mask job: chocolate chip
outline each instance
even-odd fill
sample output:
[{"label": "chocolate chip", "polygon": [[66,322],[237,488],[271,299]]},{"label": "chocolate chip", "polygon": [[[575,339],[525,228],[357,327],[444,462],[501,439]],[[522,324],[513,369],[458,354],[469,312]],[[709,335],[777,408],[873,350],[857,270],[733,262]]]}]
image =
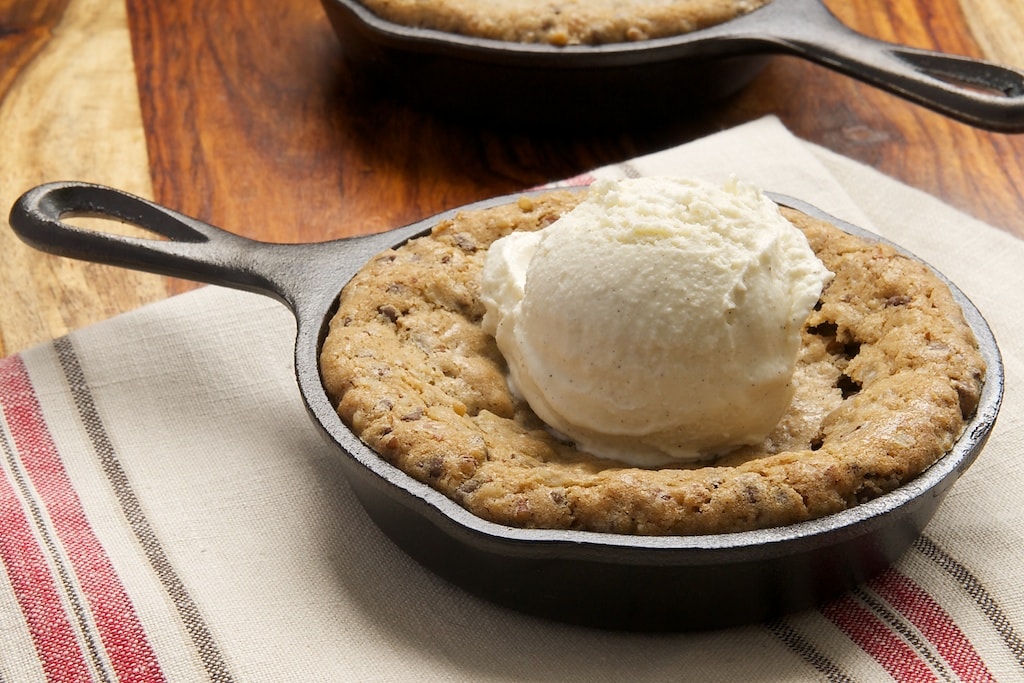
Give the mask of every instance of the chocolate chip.
[{"label": "chocolate chip", "polygon": [[453,238],[457,246],[463,250],[471,253],[476,251],[478,247],[476,243],[470,235],[463,233],[456,233]]},{"label": "chocolate chip", "polygon": [[825,337],[834,337],[837,332],[837,324],[830,322],[824,322],[808,328],[808,332],[815,335]]},{"label": "chocolate chip", "polygon": [[434,456],[428,461],[427,474],[430,478],[435,479],[439,478],[444,473],[444,459],[440,456]]},{"label": "chocolate chip", "polygon": [[835,386],[840,389],[843,400],[858,393],[861,389],[861,384],[843,373],[836,381]]}]

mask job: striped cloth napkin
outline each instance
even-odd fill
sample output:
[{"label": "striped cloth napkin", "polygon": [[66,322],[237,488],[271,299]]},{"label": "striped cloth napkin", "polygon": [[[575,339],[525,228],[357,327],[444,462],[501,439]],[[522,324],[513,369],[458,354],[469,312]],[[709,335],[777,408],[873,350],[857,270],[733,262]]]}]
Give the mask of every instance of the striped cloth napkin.
[{"label": "striped cloth napkin", "polygon": [[775,118],[765,118],[677,148],[595,171],[593,175],[688,174],[719,180],[734,174],[773,191],[797,197],[896,241],[936,266],[961,287],[989,319],[1004,354],[1007,390],[1000,420],[982,456],[954,487],[925,533],[896,565],[868,584],[824,606],[766,623],[712,632],[658,635],[601,631],[544,621],[490,605],[433,576],[392,546],[355,502],[330,449],[306,416],[291,372],[293,322],[283,306],[255,295],[208,287],[120,316],[0,361],[0,681],[585,681],[748,680],[841,681],[1024,680],[1024,408],[1022,404],[1024,243],[856,163],[794,138]]}]

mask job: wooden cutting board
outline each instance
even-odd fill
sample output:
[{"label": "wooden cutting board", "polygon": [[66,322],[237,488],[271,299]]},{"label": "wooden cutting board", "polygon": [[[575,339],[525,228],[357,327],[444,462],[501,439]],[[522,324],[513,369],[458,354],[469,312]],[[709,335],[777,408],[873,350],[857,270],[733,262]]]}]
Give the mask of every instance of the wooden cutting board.
[{"label": "wooden cutting board", "polygon": [[[0,216],[29,187],[49,180],[74,179],[106,183],[150,198],[235,232],[274,242],[314,241],[394,227],[467,202],[520,189],[686,141],[773,112],[797,135],[874,166],[1014,234],[1024,235],[1024,139],[979,131],[795,58],[777,58],[754,83],[737,96],[671,124],[612,134],[528,135],[455,125],[404,105],[366,97],[345,62],[318,0],[240,0],[230,3],[82,0],[0,0]],[[30,250],[1,225],[0,357],[196,285],[171,279],[55,258]],[[829,0],[831,9],[856,30],[900,43],[976,56],[1024,68],[1024,5],[1003,0]]]}]

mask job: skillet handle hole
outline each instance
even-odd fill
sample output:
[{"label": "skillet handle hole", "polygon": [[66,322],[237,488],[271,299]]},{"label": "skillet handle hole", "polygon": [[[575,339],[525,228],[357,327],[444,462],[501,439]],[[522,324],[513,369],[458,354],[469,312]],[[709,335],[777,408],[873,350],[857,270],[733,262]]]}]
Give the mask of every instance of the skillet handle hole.
[{"label": "skillet handle hole", "polygon": [[945,83],[958,89],[966,90],[979,94],[999,97],[1014,98],[1024,96],[1024,75],[1007,68],[966,58],[959,58],[955,56],[922,53],[906,51],[896,51],[896,56],[923,75]]},{"label": "skillet handle hole", "polygon": [[129,222],[110,217],[95,216],[84,214],[69,213],[60,217],[61,222],[73,227],[92,232],[132,238],[162,241],[170,241],[168,237],[164,235]]}]

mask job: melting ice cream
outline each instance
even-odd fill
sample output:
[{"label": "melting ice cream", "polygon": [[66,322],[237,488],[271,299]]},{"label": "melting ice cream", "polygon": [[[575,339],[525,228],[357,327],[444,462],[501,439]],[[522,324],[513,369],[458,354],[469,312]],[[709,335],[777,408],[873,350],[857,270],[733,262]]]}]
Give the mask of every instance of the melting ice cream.
[{"label": "melting ice cream", "polygon": [[492,334],[508,364],[510,385],[553,430],[590,453],[643,466],[655,466],[676,460],[694,461],[762,440],[778,421],[792,397],[791,379],[800,342],[800,329],[831,275],[811,250],[805,237],[780,214],[777,206],[760,191],[735,179],[721,186],[691,179],[644,178],[594,183],[583,203],[540,232],[514,233],[495,242],[489,250],[483,274],[484,328]]}]

